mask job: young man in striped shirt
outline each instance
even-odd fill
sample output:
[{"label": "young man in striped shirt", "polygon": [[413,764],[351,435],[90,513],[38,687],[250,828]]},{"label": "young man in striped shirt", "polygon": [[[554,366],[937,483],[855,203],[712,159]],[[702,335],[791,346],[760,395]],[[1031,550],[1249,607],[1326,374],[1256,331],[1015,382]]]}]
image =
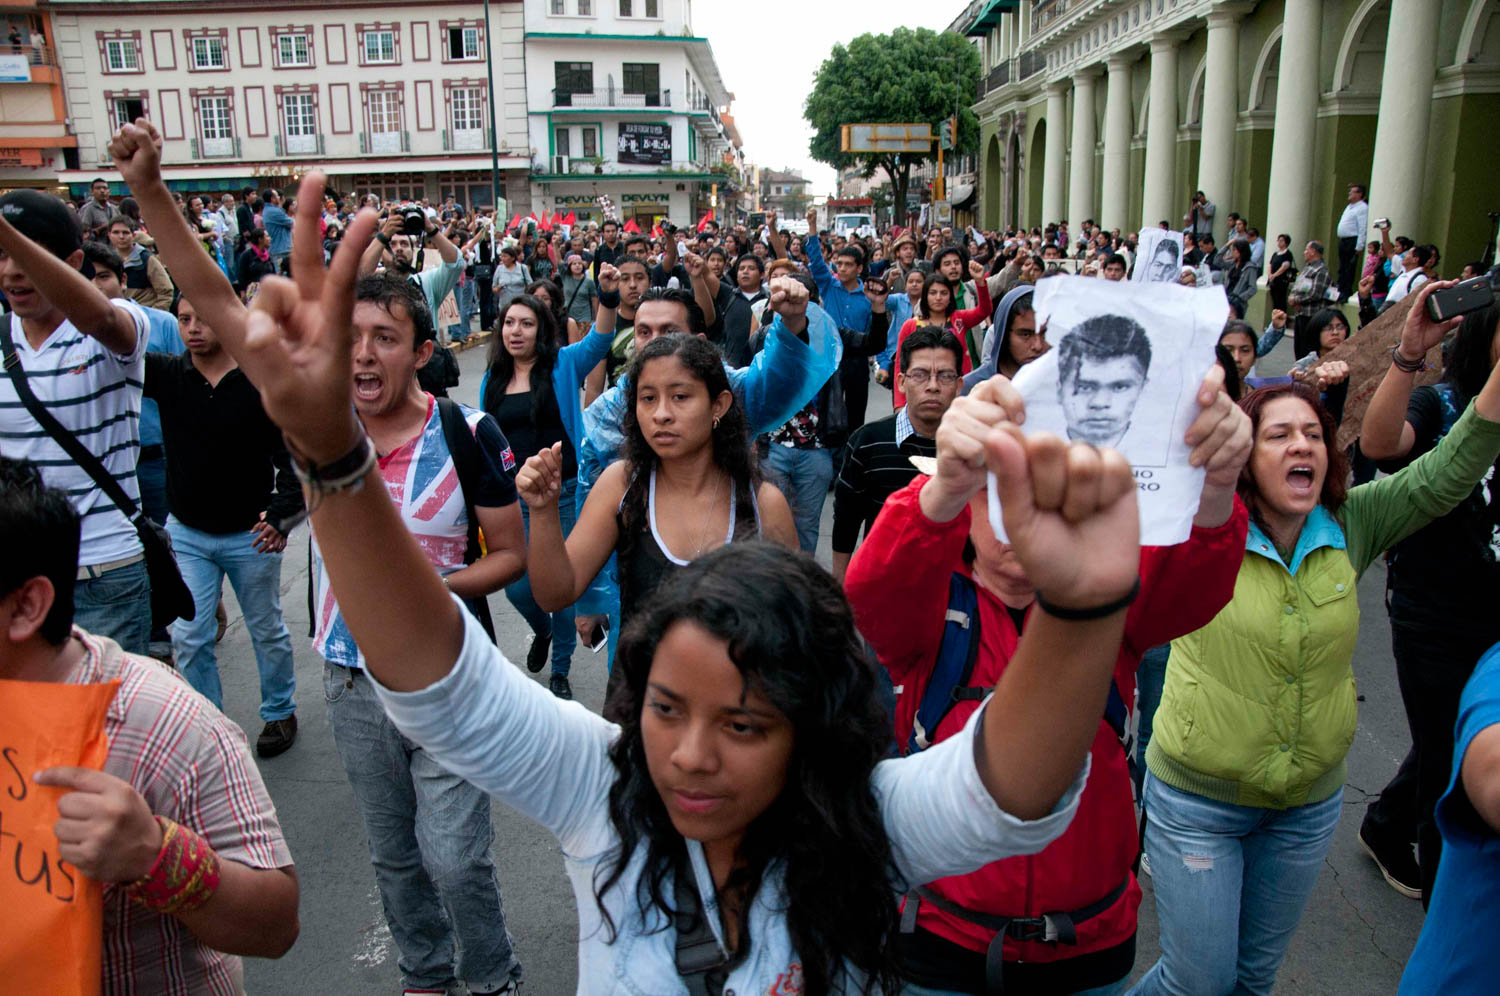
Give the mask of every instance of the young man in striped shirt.
[{"label": "young man in striped shirt", "polygon": [[901,342],[896,383],[898,393],[904,392],[907,404],[890,416],[862,426],[850,437],[836,487],[831,543],[833,575],[841,584],[862,531],[867,534],[887,497],[906,486],[919,472],[910,457],[936,457],[936,428],[960,391],[963,346],[952,332],[933,326],[920,326]]},{"label": "young man in striped shirt", "polygon": [[59,198],[36,191],[20,190],[0,196],[0,286],[14,314],[0,316],[8,324],[20,370],[0,377],[0,456],[33,461],[49,486],[65,493],[82,520],[82,539],[77,567],[76,620],[89,631],[115,640],[128,652],[144,654],[149,651],[150,587],[142,546],[134,527],[94,482],[41,427],[20,402],[13,377],[22,370],[31,390],[50,413],[96,455],[133,501],[141,500],[135,470],[139,448],[138,432],[148,325],[144,311],[131,301],[107,299],[83,273],[82,233],[76,216]]}]

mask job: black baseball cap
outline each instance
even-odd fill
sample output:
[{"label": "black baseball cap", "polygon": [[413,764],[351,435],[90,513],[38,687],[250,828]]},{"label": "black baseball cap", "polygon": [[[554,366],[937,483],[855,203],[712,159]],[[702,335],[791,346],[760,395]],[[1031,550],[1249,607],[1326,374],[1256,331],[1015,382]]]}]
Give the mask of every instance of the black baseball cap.
[{"label": "black baseball cap", "polygon": [[71,208],[58,197],[35,190],[17,190],[0,196],[0,215],[23,235],[42,246],[59,258],[66,259],[82,247],[82,230],[80,222]]}]

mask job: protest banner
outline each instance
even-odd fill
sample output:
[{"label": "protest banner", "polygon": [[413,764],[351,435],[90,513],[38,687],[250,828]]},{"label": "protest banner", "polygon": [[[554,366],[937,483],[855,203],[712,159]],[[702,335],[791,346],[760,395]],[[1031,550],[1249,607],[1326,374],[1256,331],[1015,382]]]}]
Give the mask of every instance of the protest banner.
[{"label": "protest banner", "polygon": [[58,818],[57,803],[68,789],[37,785],[32,778],[39,771],[60,765],[101,769],[108,753],[104,717],[120,683],[81,685],[0,680],[0,907],[6,910],[7,927],[0,935],[0,984],[7,993],[45,993],[49,996],[97,996],[101,985],[102,887],[59,858],[54,826]]}]

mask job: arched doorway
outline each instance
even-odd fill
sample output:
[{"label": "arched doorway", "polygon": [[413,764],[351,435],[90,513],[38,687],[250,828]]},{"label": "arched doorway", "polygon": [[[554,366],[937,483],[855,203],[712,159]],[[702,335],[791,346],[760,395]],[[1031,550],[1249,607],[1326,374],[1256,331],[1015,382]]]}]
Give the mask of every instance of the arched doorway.
[{"label": "arched doorway", "polygon": [[1030,224],[1033,220],[1042,218],[1042,208],[1044,177],[1046,165],[1046,133],[1049,122],[1040,119],[1033,132],[1030,151],[1027,162],[1027,198],[1026,209],[1023,213],[1022,224]]},{"label": "arched doorway", "polygon": [[1000,225],[1001,205],[1003,190],[1002,183],[1001,154],[998,136],[992,135],[987,145],[984,162],[982,228],[989,230],[997,229]]}]

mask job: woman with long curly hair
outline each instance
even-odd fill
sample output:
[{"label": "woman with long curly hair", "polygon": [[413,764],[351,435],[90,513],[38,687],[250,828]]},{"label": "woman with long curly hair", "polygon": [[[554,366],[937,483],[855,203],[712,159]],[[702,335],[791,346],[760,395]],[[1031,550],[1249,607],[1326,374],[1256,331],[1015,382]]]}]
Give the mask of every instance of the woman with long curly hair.
[{"label": "woman with long curly hair", "polygon": [[778,489],[760,479],[749,445],[743,411],[733,398],[718,349],[701,337],[676,334],[652,339],[632,361],[624,423],[624,458],[602,473],[566,541],[555,509],[562,482],[560,450],[543,450],[528,460],[517,476],[517,486],[531,510],[532,526],[529,542],[530,584],[539,605],[549,611],[574,604],[613,552],[618,554],[622,625],[627,625],[635,612],[666,577],[715,547],[763,535],[793,546],[797,542],[788,504]]},{"label": "woman with long curly hair", "polygon": [[[881,760],[891,734],[877,705],[874,668],[832,579],[808,557],[767,543],[729,543],[680,571],[641,606],[626,634],[617,699],[628,714],[625,727],[549,694],[508,662],[445,587],[379,482],[373,450],[352,410],[350,322],[358,255],[374,231],[373,213],[360,214],[327,272],[309,260],[317,216],[302,212],[295,241],[301,283],[275,280],[252,316],[248,340],[228,342],[306,475],[311,517],[333,590],[374,689],[395,726],[443,766],[536,820],[557,838],[579,908],[577,992],[855,992],[900,991],[892,955],[897,890],[1048,846],[1074,817],[1139,568],[1138,515],[1129,465],[1117,454],[1017,430],[1020,396],[998,379],[975,393],[993,409],[992,429],[979,441],[940,431],[936,473],[920,495],[924,515],[948,521],[965,505],[976,474],[997,473],[1006,530],[1024,570],[1044,595],[1004,677],[965,731],[911,758]],[[658,382],[653,370],[669,359],[649,356],[637,384],[653,383],[659,404],[706,407],[705,387]],[[638,417],[652,415],[651,441],[667,452],[702,434],[674,419],[662,420],[636,391]],[[321,193],[316,173],[303,186]]]}]

